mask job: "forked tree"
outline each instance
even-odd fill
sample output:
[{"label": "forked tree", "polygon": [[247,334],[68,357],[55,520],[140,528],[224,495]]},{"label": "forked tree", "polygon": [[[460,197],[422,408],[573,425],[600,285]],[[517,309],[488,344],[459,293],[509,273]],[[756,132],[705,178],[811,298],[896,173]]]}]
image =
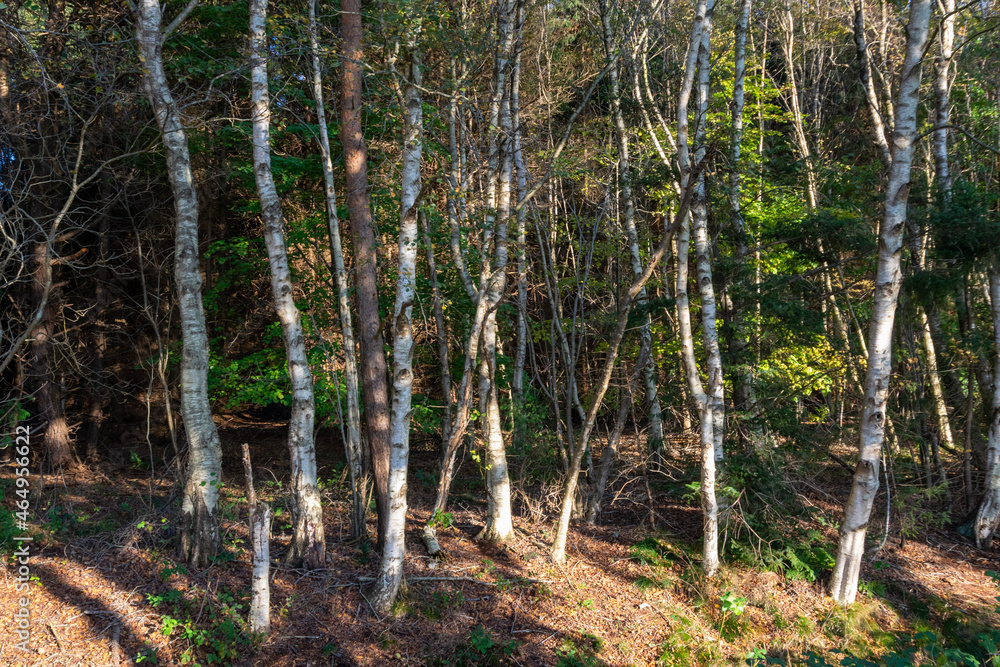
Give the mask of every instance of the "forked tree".
[{"label": "forked tree", "polygon": [[917,134],[917,118],[922,59],[927,42],[931,7],[931,0],[912,0],[907,28],[905,55],[899,77],[894,130],[890,137],[891,161],[886,190],[873,309],[869,332],[868,363],[860,425],[859,459],[841,525],[837,558],[829,589],[830,594],[839,604],[850,605],[856,597],[861,564],[865,549],[865,537],[875,498],[879,488],[879,467],[887,417],[887,400],[890,383],[893,328],[899,292],[902,283],[901,260],[912,164]]}]

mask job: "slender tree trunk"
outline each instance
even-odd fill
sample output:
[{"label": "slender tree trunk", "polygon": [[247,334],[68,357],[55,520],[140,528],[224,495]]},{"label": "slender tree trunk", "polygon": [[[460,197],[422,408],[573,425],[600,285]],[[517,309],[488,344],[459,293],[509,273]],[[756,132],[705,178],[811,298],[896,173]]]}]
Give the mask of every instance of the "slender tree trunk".
[{"label": "slender tree trunk", "polygon": [[[718,506],[715,490],[715,447],[713,402],[704,389],[695,358],[688,289],[689,278],[688,271],[690,251],[691,218],[698,214],[683,218],[677,241],[677,268],[675,297],[685,375],[687,379],[690,392],[698,408],[701,433],[701,495],[703,518],[703,568],[708,576],[714,576],[719,566],[718,543]],[[704,34],[711,21],[710,15],[714,8],[714,0],[698,0],[686,61],[684,77],[678,98],[678,128],[677,133],[678,159],[681,169],[681,184],[685,191],[693,187],[695,193],[692,208],[706,205],[701,171],[698,167],[699,153],[704,156],[704,147],[696,150],[696,161],[693,165],[690,154],[688,105],[700,63],[708,59],[702,57]],[[696,121],[696,137],[702,132],[698,128],[705,118],[699,114]],[[702,95],[699,91],[699,110]]]},{"label": "slender tree trunk", "polygon": [[45,300],[45,281],[52,278],[47,266],[51,262],[47,240],[35,244],[34,257],[35,267],[33,277],[32,290],[35,304],[42,309],[42,317],[32,334],[31,347],[32,357],[31,372],[36,384],[35,399],[40,419],[45,425],[44,439],[45,449],[49,464],[56,470],[77,467],[78,463],[70,435],[64,407],[64,390],[56,375],[53,340],[58,330],[54,300],[51,296]]},{"label": "slender tree trunk", "polygon": [[[505,273],[508,257],[508,225],[510,216],[513,155],[511,148],[511,100],[508,89],[509,68],[515,38],[516,4],[515,0],[504,0],[499,9],[499,39],[495,61],[493,94],[487,131],[489,152],[486,184],[487,216],[483,245],[483,264],[481,281],[488,281],[487,299],[491,305],[483,329],[483,357],[479,372],[479,389],[486,453],[487,509],[486,524],[476,539],[500,542],[508,540],[513,534],[509,479],[503,433],[499,410],[496,368],[497,334],[495,305],[502,299],[505,286]],[[491,263],[489,249],[491,239],[494,249]],[[496,276],[496,280],[490,280],[491,264]]]},{"label": "slender tree trunk", "polygon": [[345,375],[347,407],[347,422],[345,451],[350,474],[352,492],[351,539],[365,538],[367,531],[365,524],[367,515],[366,500],[368,484],[368,473],[361,437],[358,371],[350,301],[349,287],[341,240],[333,170],[323,94],[316,14],[317,0],[309,0],[310,45],[312,60],[312,86],[316,105],[319,142],[323,165],[326,204],[328,219],[328,229],[337,295],[338,310],[342,333],[345,359]]},{"label": "slender tree trunk", "polygon": [[783,12],[785,33],[785,39],[782,43],[786,65],[789,89],[789,102],[796,144],[803,162],[807,180],[807,191],[809,207],[812,211],[818,208],[818,185],[812,156],[805,130],[795,73],[794,47],[795,27],[791,5],[786,5]]},{"label": "slender tree trunk", "polygon": [[879,156],[884,168],[888,169],[891,159],[885,128],[871,71],[871,62],[868,52],[866,35],[865,31],[864,0],[857,0],[855,6],[854,34],[859,66],[861,83],[864,90],[874,132],[875,141]]},{"label": "slender tree trunk", "polygon": [[[723,445],[725,426],[725,406],[723,372],[716,320],[716,301],[711,262],[711,245],[708,230],[708,199],[705,174],[703,170],[699,175],[692,205],[692,231],[695,243],[697,280],[701,301],[702,328],[707,361],[708,387],[709,399],[712,405],[713,428],[712,433],[715,462],[723,460]],[[705,159],[709,94],[710,56],[710,43],[714,2],[709,5],[702,31],[702,40],[698,56],[697,112],[698,116],[695,159],[698,163]]]},{"label": "slender tree trunk", "polygon": [[[524,388],[524,376],[528,345],[526,223],[527,205],[517,209],[516,220],[517,307],[518,311],[512,389],[514,408],[514,429],[513,440],[515,445],[523,448],[527,441]],[[513,155],[517,188],[517,201],[523,200],[527,192],[527,169],[522,150],[522,134],[520,116],[520,91],[522,40],[522,28],[524,21],[524,3],[519,3],[517,13],[517,37],[511,87],[511,107],[513,138]]]},{"label": "slender tree trunk", "polygon": [[933,132],[932,148],[935,170],[935,180],[946,200],[950,200],[952,184],[948,152],[948,141],[949,129],[943,126],[950,124],[951,61],[952,63],[955,34],[955,0],[940,0],[939,5],[943,13],[938,34],[940,50],[935,62],[934,95],[934,126],[941,128]]},{"label": "slender tree trunk", "polygon": [[202,282],[199,259],[198,228],[198,205],[190,162],[187,139],[178,108],[170,92],[162,58],[161,10],[158,0],[140,0],[138,8],[137,36],[143,63],[143,83],[158,123],[166,157],[168,175],[173,193],[176,220],[174,268],[183,344],[180,385],[181,408],[189,449],[188,468],[182,505],[182,522],[179,545],[182,556],[196,567],[206,566],[218,550],[219,542],[217,511],[219,487],[221,483],[221,445],[211,412],[208,394],[207,377],[209,367],[208,340],[202,301]]},{"label": "slender tree trunk", "polygon": [[931,396],[940,439],[943,444],[950,449],[954,449],[954,441],[937,363],[937,356],[928,316],[923,307],[918,305],[917,309],[918,323],[921,329],[922,341],[926,359],[927,382],[931,390]]},{"label": "slender tree trunk", "polygon": [[913,0],[910,5],[905,56],[900,75],[896,108],[896,122],[892,136],[892,157],[887,186],[872,318],[869,335],[869,358],[865,384],[865,396],[861,418],[860,457],[841,527],[837,559],[830,585],[830,594],[839,604],[852,604],[856,595],[867,526],[879,484],[879,466],[887,414],[887,401],[891,369],[891,349],[894,319],[902,277],[900,262],[905,225],[911,168],[915,145],[922,55],[927,42],[931,0]]},{"label": "slender tree trunk", "polygon": [[[616,134],[618,153],[618,172],[624,216],[626,240],[629,246],[633,278],[642,274],[642,264],[635,218],[635,203],[633,198],[628,135],[621,107],[621,97],[619,81],[619,61],[615,55],[616,46],[611,21],[611,10],[608,0],[601,0],[600,5],[603,41],[606,60],[612,65],[610,71],[612,118]],[[649,424],[648,446],[651,451],[660,451],[663,441],[661,409],[657,396],[656,373],[656,364],[652,354],[651,321],[647,313],[640,329],[640,354],[646,361],[643,377]],[[639,307],[645,306],[648,300],[645,288],[638,295]]]},{"label": "slender tree trunk", "polygon": [[382,547],[388,513],[388,487],[390,463],[390,433],[387,373],[383,336],[381,332],[377,288],[377,249],[371,215],[367,166],[367,149],[361,124],[362,114],[363,61],[361,0],[343,0],[341,5],[343,50],[343,66],[340,129],[346,172],[347,205],[354,245],[357,299],[359,320],[362,384],[370,461],[373,473],[378,520],[378,549]]},{"label": "slender tree trunk", "polygon": [[1000,266],[995,261],[990,271],[989,282],[994,330],[994,342],[996,353],[993,372],[993,385],[992,406],[987,448],[985,489],[977,511],[972,530],[978,547],[988,548],[1000,524]]},{"label": "slender tree trunk", "polygon": [[251,68],[254,173],[264,221],[264,239],[267,247],[274,304],[282,329],[292,393],[292,405],[288,439],[291,462],[292,484],[292,515],[294,530],[286,561],[294,565],[312,569],[325,567],[325,545],[322,508],[317,483],[314,433],[315,407],[313,384],[299,313],[294,300],[294,290],[286,251],[282,208],[271,171],[270,142],[270,116],[267,65],[266,20],[267,0],[250,0]]},{"label": "slender tree trunk", "polygon": [[[730,170],[728,196],[734,230],[737,235],[738,254],[741,262],[746,262],[749,251],[746,225],[741,208],[741,145],[743,138],[743,117],[745,102],[745,82],[746,68],[745,57],[747,33],[752,0],[742,0],[738,20],[735,28],[734,81],[732,101],[732,132],[730,148]],[[732,328],[735,338],[733,356],[737,371],[734,383],[734,403],[737,411],[747,412],[752,410],[755,400],[753,390],[753,365],[747,357],[750,344],[750,332],[745,322],[746,312],[752,304],[748,298],[735,299]]]},{"label": "slender tree trunk", "polygon": [[389,482],[389,512],[380,568],[369,597],[377,613],[385,615],[391,610],[401,584],[405,554],[406,493],[413,378],[413,356],[412,311],[415,298],[416,262],[418,247],[418,198],[421,185],[422,129],[421,67],[415,38],[419,32],[419,25],[411,28],[410,42],[407,46],[409,61],[404,97],[405,105],[401,189],[401,217],[398,247],[398,271],[396,299],[393,314],[393,385],[390,433],[391,443]]}]

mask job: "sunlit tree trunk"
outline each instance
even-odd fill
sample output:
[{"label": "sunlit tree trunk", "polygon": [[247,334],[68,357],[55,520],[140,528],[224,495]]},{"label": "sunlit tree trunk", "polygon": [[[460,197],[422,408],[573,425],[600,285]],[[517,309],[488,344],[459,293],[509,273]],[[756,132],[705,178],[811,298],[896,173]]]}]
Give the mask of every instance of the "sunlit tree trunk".
[{"label": "sunlit tree trunk", "polygon": [[384,339],[381,332],[377,288],[377,248],[371,214],[367,162],[367,149],[361,124],[362,116],[363,61],[361,0],[343,0],[341,6],[343,50],[343,68],[340,125],[341,142],[345,159],[347,205],[354,245],[357,300],[359,320],[362,385],[368,445],[373,476],[378,517],[378,540],[380,548],[385,534],[385,523],[388,511],[388,488],[390,449],[387,368],[384,350]]},{"label": "sunlit tree trunk", "polygon": [[891,136],[892,158],[887,185],[873,310],[869,334],[869,355],[865,386],[865,394],[860,424],[860,458],[841,524],[837,559],[830,585],[830,594],[838,603],[846,605],[852,603],[856,596],[867,527],[879,485],[879,466],[884,434],[891,367],[891,349],[894,319],[902,277],[900,262],[905,225],[911,168],[915,145],[922,58],[928,37],[931,0],[911,0],[905,56],[900,74],[894,131]]},{"label": "sunlit tree trunk", "polygon": [[291,461],[293,537],[285,559],[290,563],[310,569],[325,567],[325,544],[322,509],[317,483],[314,434],[315,406],[312,378],[298,309],[294,300],[294,291],[285,244],[282,208],[271,171],[270,140],[270,103],[268,90],[266,20],[267,0],[251,0],[249,7],[250,20],[251,74],[254,172],[264,225],[264,239],[267,247],[274,304],[282,329],[292,394],[292,407],[289,425],[288,443]]},{"label": "sunlit tree trunk", "polygon": [[333,169],[323,93],[316,14],[317,0],[309,0],[310,45],[312,60],[312,86],[316,106],[319,141],[323,165],[328,226],[334,275],[336,282],[338,311],[344,345],[347,416],[345,451],[349,468],[352,491],[351,534],[353,540],[366,536],[365,522],[368,510],[365,505],[368,484],[367,473],[361,437],[358,372],[348,281],[341,241]]},{"label": "sunlit tree trunk", "polygon": [[[510,63],[515,36],[516,4],[515,0],[504,0],[499,7],[498,29],[499,37],[494,68],[494,89],[491,101],[488,129],[488,160],[486,184],[487,221],[483,241],[481,281],[488,281],[489,285],[486,295],[490,305],[483,328],[483,356],[479,371],[479,390],[486,454],[487,509],[486,524],[476,539],[504,542],[513,535],[509,480],[504,439],[499,409],[496,367],[497,331],[495,306],[503,296],[506,282],[505,274],[508,258],[508,225],[510,216],[513,155],[511,148],[511,130],[510,99],[508,85]],[[492,263],[489,254],[490,240],[493,246]],[[489,276],[495,271],[497,276],[492,281]]]},{"label": "sunlit tree trunk", "polygon": [[[713,576],[719,568],[718,541],[718,505],[715,493],[715,447],[713,403],[703,386],[695,357],[689,298],[689,269],[691,218],[699,214],[693,213],[683,218],[677,241],[677,268],[675,297],[684,369],[690,392],[698,407],[701,435],[701,498],[703,517],[703,568],[708,576]],[[678,97],[677,130],[678,161],[681,168],[681,183],[683,190],[694,189],[692,208],[706,206],[700,166],[697,162],[698,153],[705,154],[702,147],[696,153],[696,161],[693,165],[690,153],[690,130],[688,106],[701,61],[708,59],[701,57],[706,32],[710,32],[710,15],[714,8],[714,0],[698,0],[686,59],[684,76]],[[696,124],[703,122],[703,116],[698,116]]]},{"label": "sunlit tree trunk", "polygon": [[401,185],[401,216],[398,246],[398,270],[396,298],[392,322],[393,354],[393,378],[390,434],[391,442],[388,515],[380,568],[370,596],[373,607],[381,614],[387,614],[395,601],[402,579],[405,550],[406,495],[413,378],[413,352],[412,313],[415,296],[416,262],[418,247],[418,199],[421,183],[422,131],[421,67],[416,42],[419,27],[410,27],[410,42],[407,46],[409,60],[404,96],[405,103]]},{"label": "sunlit tree trunk", "polygon": [[161,10],[158,0],[140,0],[138,7],[138,41],[143,62],[143,84],[159,126],[167,164],[167,173],[173,193],[176,220],[174,270],[183,344],[180,383],[181,411],[188,441],[189,457],[182,506],[182,522],[179,545],[182,556],[196,566],[206,566],[219,548],[217,509],[221,470],[221,445],[209,404],[207,377],[209,366],[208,340],[202,301],[202,282],[198,246],[198,205],[191,167],[186,133],[181,122],[179,110],[170,92],[162,58]]},{"label": "sunlit tree trunk", "polygon": [[[701,315],[708,381],[708,393],[712,408],[712,438],[715,462],[723,459],[723,443],[725,427],[725,408],[723,370],[717,330],[716,301],[712,271],[711,256],[712,252],[708,229],[708,197],[705,172],[700,171],[692,203],[692,233],[694,238],[696,262],[696,276],[701,302]],[[698,118],[695,159],[697,164],[706,158],[706,131],[709,96],[709,79],[711,63],[710,48],[714,3],[710,1],[702,31],[702,39],[698,55],[697,113]]]}]

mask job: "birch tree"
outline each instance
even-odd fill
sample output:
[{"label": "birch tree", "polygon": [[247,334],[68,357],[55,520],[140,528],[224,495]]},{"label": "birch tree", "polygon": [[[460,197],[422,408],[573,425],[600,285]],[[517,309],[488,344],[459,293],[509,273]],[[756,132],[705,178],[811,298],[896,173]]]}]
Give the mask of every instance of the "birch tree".
[{"label": "birch tree", "polygon": [[[995,356],[992,381],[992,407],[990,415],[986,460],[986,479],[985,490],[976,512],[973,528],[973,535],[979,548],[987,548],[991,542],[1000,523],[1000,353]],[[1000,267],[994,259],[989,276],[989,291],[994,329],[994,341],[995,349],[1000,352]]]},{"label": "birch tree", "polygon": [[192,173],[187,137],[178,106],[170,92],[162,57],[163,40],[162,13],[158,0],[140,0],[137,7],[137,39],[143,64],[143,85],[159,127],[167,163],[167,172],[174,198],[175,227],[174,271],[183,344],[180,377],[180,401],[189,450],[182,502],[182,521],[179,546],[182,557],[197,567],[206,566],[218,550],[219,539],[217,511],[219,487],[221,480],[221,446],[209,403],[207,376],[209,367],[208,340],[202,301],[202,280],[199,259],[198,228],[198,202]]},{"label": "birch tree", "polygon": [[283,212],[271,170],[270,141],[270,105],[268,88],[266,22],[267,0],[251,0],[249,7],[254,174],[264,222],[264,238],[267,248],[274,307],[281,324],[292,394],[292,405],[288,436],[291,465],[293,535],[286,561],[310,569],[325,567],[325,545],[322,510],[317,483],[314,434],[315,406],[312,378],[298,309],[294,300],[294,291],[285,244]]},{"label": "birch tree", "polygon": [[[704,121],[704,113],[707,103],[707,70],[701,75],[709,60],[707,41],[710,37],[711,15],[714,8],[714,0],[698,0],[685,65],[684,76],[678,97],[677,132],[678,161],[681,168],[681,185],[684,190],[693,189],[692,215],[682,220],[677,240],[677,268],[675,297],[685,374],[691,394],[698,406],[701,438],[701,499],[703,518],[703,567],[707,575],[713,576],[719,567],[718,544],[718,505],[715,492],[716,434],[715,403],[702,383],[695,355],[690,311],[689,284],[689,264],[692,218],[696,220],[696,244],[699,232],[706,236],[707,205],[703,173],[695,168],[704,156],[704,147],[698,146],[693,164],[690,149],[690,126],[688,106],[694,88],[696,72],[699,78],[696,123],[700,126]],[[709,266],[707,289],[712,290]],[[703,131],[696,128],[696,136],[704,136]],[[705,336],[707,344],[709,333],[706,326]],[[698,282],[701,287],[702,276],[699,272]],[[710,305],[714,310],[714,294]],[[699,251],[699,265],[702,259]],[[702,243],[708,242],[703,236]]]},{"label": "birch tree", "polygon": [[489,285],[485,296],[490,304],[483,327],[483,357],[479,369],[479,387],[480,411],[483,416],[483,435],[486,445],[487,515],[485,525],[477,539],[503,543],[513,535],[510,484],[499,407],[496,380],[497,327],[495,306],[500,302],[505,288],[508,257],[508,230],[511,207],[513,152],[510,145],[511,127],[509,84],[510,68],[514,42],[517,0],[501,0],[498,18],[498,40],[494,62],[494,88],[490,104],[487,130],[488,156],[486,183],[486,220],[482,245],[482,264],[480,281]]},{"label": "birch tree", "polygon": [[421,184],[422,128],[421,68],[417,44],[420,24],[409,27],[408,60],[404,97],[404,131],[401,176],[401,216],[398,246],[398,268],[397,289],[392,322],[393,350],[393,378],[391,423],[390,427],[391,447],[388,492],[388,514],[380,569],[373,586],[371,597],[372,605],[378,613],[385,614],[391,610],[401,583],[405,553],[406,492],[413,377],[413,337],[412,312],[415,299],[416,261],[418,249],[418,200]]},{"label": "birch tree", "polygon": [[902,277],[900,263],[905,225],[912,162],[917,134],[917,116],[921,78],[921,60],[927,43],[931,5],[930,0],[913,0],[910,5],[905,54],[898,83],[894,129],[890,137],[891,157],[885,200],[873,310],[869,331],[868,358],[863,407],[860,422],[859,460],[841,524],[837,558],[830,584],[830,595],[842,605],[852,604],[856,596],[868,522],[879,486],[879,465],[884,435],[891,364],[891,351],[895,314]]}]

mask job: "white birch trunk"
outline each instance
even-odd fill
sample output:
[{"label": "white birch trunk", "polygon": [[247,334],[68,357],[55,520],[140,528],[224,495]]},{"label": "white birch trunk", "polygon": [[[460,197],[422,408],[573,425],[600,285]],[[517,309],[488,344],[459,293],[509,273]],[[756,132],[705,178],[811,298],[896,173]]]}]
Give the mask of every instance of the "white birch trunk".
[{"label": "white birch trunk", "polygon": [[[717,572],[719,564],[718,547],[718,506],[715,494],[715,448],[713,402],[704,389],[695,358],[688,291],[691,220],[692,215],[684,218],[677,238],[677,268],[675,296],[685,374],[691,394],[698,408],[701,431],[702,464],[701,469],[701,494],[704,538],[703,551],[703,568],[709,577]],[[694,187],[693,209],[701,198],[704,207],[704,187],[700,175],[695,176],[695,183],[691,181],[695,168],[691,161],[688,105],[693,88],[703,43],[703,33],[710,20],[708,16],[714,7],[714,0],[698,0],[687,56],[684,77],[678,99],[678,120],[677,143],[682,186],[686,190]]]},{"label": "white birch trunk", "polygon": [[861,81],[874,130],[876,146],[881,160],[885,168],[889,167],[891,160],[885,128],[871,70],[871,62],[868,52],[864,15],[864,0],[857,0],[855,7],[854,35],[858,58]]},{"label": "white birch trunk", "polygon": [[253,555],[252,566],[252,591],[250,613],[250,632],[266,634],[270,632],[270,588],[269,584],[270,564],[269,539],[272,513],[270,506],[266,503],[261,503],[251,513],[251,539]]},{"label": "white birch trunk", "polygon": [[178,108],[170,92],[162,58],[162,15],[158,0],[140,0],[138,7],[138,40],[143,61],[143,83],[159,126],[167,162],[167,171],[173,193],[176,219],[175,242],[175,277],[183,343],[180,380],[181,408],[189,449],[189,457],[183,498],[180,549],[183,557],[195,566],[206,566],[217,551],[219,540],[217,512],[218,491],[221,480],[221,445],[210,407],[207,380],[209,366],[208,341],[202,301],[202,281],[199,259],[198,228],[198,205],[189,156],[187,139]]},{"label": "white birch trunk", "polygon": [[990,271],[989,282],[994,329],[994,344],[997,352],[994,364],[992,405],[987,445],[985,490],[976,513],[973,530],[977,546],[981,548],[988,548],[1000,523],[1000,267],[995,262]]},{"label": "white birch trunk", "polygon": [[376,612],[385,615],[392,609],[402,581],[405,552],[405,528],[407,504],[407,477],[413,377],[413,352],[412,311],[415,298],[416,261],[418,250],[418,198],[421,185],[422,129],[421,67],[414,39],[420,27],[415,27],[408,48],[409,54],[408,80],[405,86],[405,118],[401,178],[401,218],[398,245],[398,272],[396,298],[392,319],[393,365],[390,435],[390,462],[388,492],[388,514],[380,568],[369,597]]},{"label": "white birch trunk", "polygon": [[950,124],[950,109],[951,71],[955,34],[955,0],[940,0],[939,5],[943,13],[940,23],[938,36],[940,50],[935,62],[934,97],[934,126],[941,128],[933,132],[932,149],[935,168],[935,179],[946,199],[950,199],[952,184],[948,152],[949,129],[943,126]]},{"label": "white birch trunk", "polygon": [[267,503],[258,503],[255,491],[248,443],[242,443],[242,460],[244,469],[247,498],[252,555],[252,593],[249,617],[251,632],[266,634],[270,631],[270,556],[269,545],[272,510]]},{"label": "white birch trunk", "polygon": [[790,5],[786,5],[783,16],[783,25],[786,31],[785,39],[782,43],[785,58],[789,89],[789,101],[796,143],[803,161],[807,178],[807,193],[810,210],[818,209],[818,185],[808,141],[805,131],[795,74],[794,49],[794,19]]},{"label": "white birch trunk", "polygon": [[927,42],[931,4],[930,0],[913,0],[910,5],[905,57],[900,74],[896,107],[896,123],[891,138],[892,158],[887,185],[873,310],[868,341],[869,354],[861,426],[859,461],[841,525],[837,558],[830,584],[830,594],[839,604],[850,605],[856,596],[867,527],[879,485],[879,465],[884,435],[891,366],[891,349],[894,319],[902,277],[900,263],[906,217],[911,168],[916,136],[922,56]]},{"label": "white birch trunk", "polygon": [[[491,101],[488,129],[488,160],[486,186],[487,211],[483,242],[481,281],[489,281],[486,295],[490,305],[483,331],[483,359],[480,365],[480,398],[486,454],[487,508],[486,524],[476,538],[481,540],[504,542],[513,535],[509,477],[496,388],[496,306],[503,297],[506,283],[505,271],[508,259],[508,233],[513,157],[510,142],[511,131],[510,100],[508,93],[508,68],[514,42],[515,1],[505,0],[499,8],[499,41],[495,58],[494,89]],[[494,247],[492,263],[489,250],[491,240]],[[495,279],[488,278],[494,271]]]},{"label": "white birch trunk", "polygon": [[367,475],[361,438],[359,399],[359,380],[348,283],[342,247],[333,169],[323,94],[316,14],[317,0],[309,0],[310,47],[312,60],[312,87],[316,106],[319,143],[323,165],[326,204],[328,219],[328,229],[337,295],[338,311],[342,334],[345,359],[344,373],[346,386],[347,416],[345,451],[350,475],[352,492],[351,537],[356,539],[365,537]]},{"label": "white birch trunk", "polygon": [[325,545],[322,510],[316,476],[314,429],[315,407],[312,380],[299,313],[294,301],[293,288],[285,244],[283,214],[270,167],[269,101],[267,67],[266,18],[267,0],[251,0],[249,8],[251,43],[251,73],[254,173],[264,221],[264,239],[267,247],[275,309],[281,323],[292,393],[292,406],[288,439],[291,462],[294,534],[286,558],[288,562],[310,569],[325,567]]},{"label": "white birch trunk", "polygon": [[[702,325],[708,379],[708,396],[712,409],[712,441],[715,462],[724,459],[723,446],[725,426],[725,407],[723,371],[718,337],[716,317],[716,301],[711,262],[711,248],[708,230],[708,200],[704,170],[698,177],[692,205],[692,231],[694,238],[696,258],[696,276],[701,302]],[[709,3],[702,31],[698,59],[697,111],[698,120],[695,159],[698,164],[705,158],[707,114],[708,110],[712,20],[714,1]]]},{"label": "white birch trunk", "polygon": [[[937,363],[937,356],[930,323],[925,309],[918,305],[917,310],[918,321],[921,331],[922,343],[925,351],[927,376],[934,408],[935,417],[938,427],[938,432],[941,442],[950,449],[954,449],[954,440]],[[943,484],[947,482],[946,478],[942,480]]]}]

